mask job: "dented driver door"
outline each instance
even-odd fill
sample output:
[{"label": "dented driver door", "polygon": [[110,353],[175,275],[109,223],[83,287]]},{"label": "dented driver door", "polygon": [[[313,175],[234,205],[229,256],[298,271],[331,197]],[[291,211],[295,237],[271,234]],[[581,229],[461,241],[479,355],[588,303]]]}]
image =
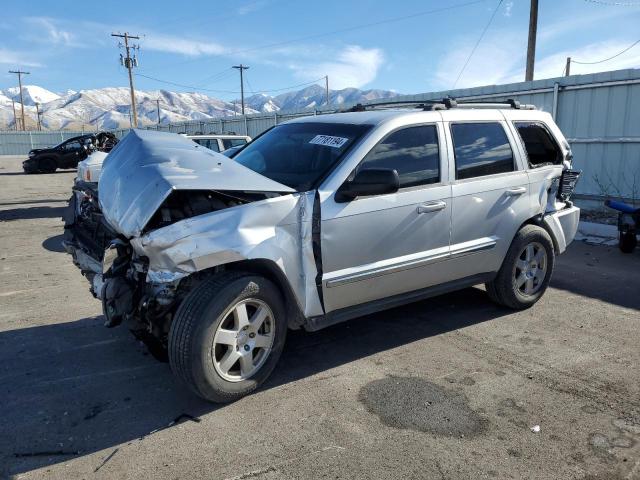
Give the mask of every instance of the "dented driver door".
[{"label": "dented driver door", "polygon": [[373,168],[392,168],[397,170],[400,178],[400,190],[394,193],[361,197],[347,202],[336,201],[335,193],[320,192],[321,210],[322,291],[326,313],[421,289],[441,282],[439,262],[446,262],[448,257],[451,213],[451,188],[448,182],[446,155],[440,123],[403,126],[387,132],[365,152],[356,169]]}]

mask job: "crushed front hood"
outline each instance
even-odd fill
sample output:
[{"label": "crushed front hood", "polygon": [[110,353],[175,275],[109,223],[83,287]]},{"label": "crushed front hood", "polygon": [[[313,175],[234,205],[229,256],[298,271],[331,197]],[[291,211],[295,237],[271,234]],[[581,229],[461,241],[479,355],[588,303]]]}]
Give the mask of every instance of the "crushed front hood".
[{"label": "crushed front hood", "polygon": [[146,130],[131,130],[129,134],[117,144],[105,160],[99,182],[99,201],[102,212],[111,226],[126,237],[138,236],[172,190],[217,190],[292,193],[293,189],[265,177],[220,154],[199,145],[185,137],[176,134]]}]

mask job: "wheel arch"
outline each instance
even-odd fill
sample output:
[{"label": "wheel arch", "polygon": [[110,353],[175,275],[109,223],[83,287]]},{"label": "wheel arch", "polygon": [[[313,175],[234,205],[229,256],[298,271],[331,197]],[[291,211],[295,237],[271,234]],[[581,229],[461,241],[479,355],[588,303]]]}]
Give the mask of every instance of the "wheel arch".
[{"label": "wheel arch", "polygon": [[524,226],[529,225],[534,225],[539,227],[545,230],[549,235],[552,241],[554,248],[554,253],[557,255],[563,252],[564,250],[561,245],[556,233],[547,222],[544,221],[544,216],[540,214],[532,217],[527,220],[520,225],[516,233],[521,230]]},{"label": "wheel arch", "polygon": [[285,274],[282,270],[274,261],[266,259],[247,259],[226,264],[222,267],[226,271],[238,271],[255,274],[265,277],[275,284],[280,291],[284,300],[286,309],[289,327],[293,329],[298,329],[305,321],[305,317],[294,292]]}]

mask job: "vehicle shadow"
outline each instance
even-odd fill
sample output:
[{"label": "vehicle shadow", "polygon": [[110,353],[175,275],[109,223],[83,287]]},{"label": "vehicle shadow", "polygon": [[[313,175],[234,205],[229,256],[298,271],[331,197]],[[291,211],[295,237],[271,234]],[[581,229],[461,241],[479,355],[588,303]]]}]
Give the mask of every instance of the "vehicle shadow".
[{"label": "vehicle shadow", "polygon": [[[159,430],[172,427],[172,422],[184,414],[197,417],[226,407],[201,401],[173,378],[168,364],[156,362],[124,328],[104,329],[101,316],[71,322],[0,332],[0,383],[3,395],[0,411],[3,434],[0,438],[1,465],[0,476],[19,474],[125,443],[141,440]],[[494,319],[509,313],[491,304],[482,290],[471,288],[408,306],[364,317],[317,332],[291,331],[278,368],[262,390],[268,390],[374,354],[452,330]]]},{"label": "vehicle shadow", "polygon": [[638,273],[640,269],[640,249],[630,254],[623,254],[617,247],[595,246],[589,245],[582,242],[573,242],[564,254],[557,258],[556,270],[549,286],[589,298],[597,298],[605,302],[633,309],[640,310],[640,297],[638,293]]},{"label": "vehicle shadow", "polygon": [[9,221],[29,219],[50,218],[62,217],[67,206],[56,207],[46,206],[36,206],[32,207],[21,207],[12,209],[0,210],[0,221]]},{"label": "vehicle shadow", "polygon": [[23,171],[1,172],[0,171],[0,176],[7,176],[28,175],[55,175],[60,174],[71,173],[76,171],[76,169],[67,169],[61,170],[59,169],[54,172],[50,173],[27,173]]},{"label": "vehicle shadow", "polygon": [[42,247],[47,250],[53,252],[60,253],[64,253],[65,249],[62,243],[64,237],[63,233],[59,235],[56,235],[48,238],[42,243]]}]

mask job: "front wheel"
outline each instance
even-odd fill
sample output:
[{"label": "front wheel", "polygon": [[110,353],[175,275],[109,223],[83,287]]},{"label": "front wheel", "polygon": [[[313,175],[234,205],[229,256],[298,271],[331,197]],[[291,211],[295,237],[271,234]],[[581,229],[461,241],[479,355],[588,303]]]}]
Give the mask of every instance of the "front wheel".
[{"label": "front wheel", "polygon": [[492,300],[501,305],[517,310],[528,308],[537,302],[542,296],[547,288],[554,268],[555,258],[553,243],[548,233],[543,228],[533,225],[525,225],[516,235],[509,249],[501,267],[495,279],[486,284],[487,292]]},{"label": "front wheel", "polygon": [[234,401],[256,389],[272,372],[282,352],[287,332],[287,321],[280,291],[273,283],[263,277],[234,272],[228,272],[210,278],[190,292],[180,306],[172,323],[169,335],[169,359],[172,370],[180,378],[198,395],[207,400],[220,403]]}]

